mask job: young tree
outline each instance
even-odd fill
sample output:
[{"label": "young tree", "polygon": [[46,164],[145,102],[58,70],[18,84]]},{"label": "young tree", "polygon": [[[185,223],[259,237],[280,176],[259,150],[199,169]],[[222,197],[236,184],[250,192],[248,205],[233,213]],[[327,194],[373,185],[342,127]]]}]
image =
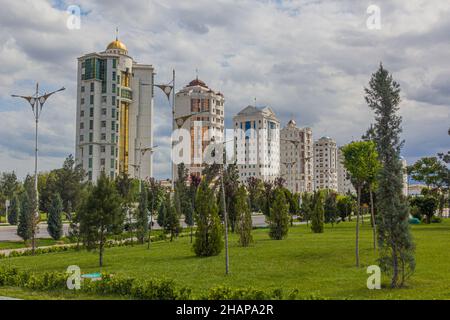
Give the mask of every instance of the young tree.
[{"label": "young tree", "polygon": [[179,232],[181,228],[179,220],[179,216],[171,199],[169,194],[167,198],[165,206],[166,208],[166,217],[164,226],[164,230],[168,233],[170,234],[170,241],[172,242],[174,238],[174,237],[178,236]]},{"label": "young tree", "polygon": [[284,191],[280,188],[276,188],[274,192],[274,200],[270,208],[270,213],[268,217],[268,222],[270,230],[269,233],[270,238],[276,240],[281,240],[287,237],[288,233],[289,225],[289,206],[286,200]]},{"label": "young tree", "polygon": [[60,195],[62,199],[63,203],[63,209],[66,213],[68,210],[69,202],[73,207],[77,207],[81,197],[82,191],[84,187],[84,180],[86,173],[83,169],[81,164],[76,165],[73,155],[69,155],[65,160],[61,169],[56,170],[56,185],[55,189]]},{"label": "young tree", "polygon": [[33,216],[35,212],[35,209],[33,205],[33,201],[31,201],[27,192],[22,192],[20,199],[20,204],[21,204],[18,222],[17,231],[17,235],[23,239],[25,243],[32,238],[33,234]]},{"label": "young tree", "polygon": [[14,195],[11,201],[8,213],[8,223],[11,225],[17,225],[20,213],[20,204],[19,197],[16,195]]},{"label": "young tree", "polygon": [[190,241],[192,244],[193,240],[193,227],[195,223],[194,215],[195,213],[195,199],[197,192],[198,186],[199,186],[201,182],[201,178],[197,175],[193,174],[190,175],[190,180],[191,182],[188,191],[190,202],[190,206],[189,210],[186,211],[185,222],[190,228]]},{"label": "young tree", "polygon": [[398,115],[400,100],[400,85],[394,81],[392,75],[380,64],[378,71],[372,75],[368,88],[365,89],[366,95],[365,99],[370,108],[375,112],[375,139],[379,156],[382,166],[378,178],[377,198],[378,214],[379,218],[377,222],[378,228],[378,237],[380,248],[380,265],[385,272],[391,272],[392,276],[391,283],[391,288],[402,287],[407,277],[411,275],[415,268],[414,247],[410,232],[408,219],[409,215],[408,205],[405,198],[402,194],[403,182],[402,165],[400,159],[400,153],[403,143],[400,139],[402,117]]},{"label": "young tree", "polygon": [[239,235],[239,242],[241,246],[246,247],[250,245],[253,240],[251,232],[252,232],[252,218],[250,210],[248,197],[247,192],[244,186],[240,186],[237,193],[236,198],[236,202],[235,206],[237,213],[237,223],[236,228]]},{"label": "young tree", "polygon": [[52,196],[52,200],[48,215],[48,225],[47,229],[49,234],[54,240],[58,240],[62,237],[63,233],[63,229],[62,216],[63,207],[62,200],[59,194],[60,193],[56,193]]},{"label": "young tree", "polygon": [[196,221],[197,227],[195,235],[195,240],[193,246],[196,255],[202,257],[219,255],[223,248],[223,238],[222,240],[223,229],[220,223],[220,219],[218,214],[218,210],[213,190],[210,189],[206,180],[203,180],[198,189],[196,197]]},{"label": "young tree", "polygon": [[311,230],[315,233],[323,233],[324,231],[324,191],[320,190],[314,193],[312,205],[313,205],[313,208],[311,218]]},{"label": "young tree", "polygon": [[139,199],[139,203],[138,207],[135,211],[136,227],[136,236],[139,243],[144,244],[146,238],[148,234],[149,227],[148,214],[148,203],[147,186],[143,183],[141,193]]},{"label": "young tree", "polygon": [[153,216],[155,215],[155,211],[159,216],[160,209],[165,199],[166,191],[162,186],[160,182],[158,182],[152,177],[149,181],[148,204],[148,209],[150,213],[150,219],[148,237],[148,248],[150,248],[151,238],[151,232],[153,225]]},{"label": "young tree", "polygon": [[[224,179],[224,185],[226,202],[227,214],[229,222],[230,227],[232,232],[236,232],[235,231],[239,213],[236,207],[237,199],[237,195],[239,188],[239,173],[237,165],[233,164],[229,164],[225,172]],[[223,208],[223,206],[220,207]]]},{"label": "young tree", "polygon": [[[358,204],[357,212],[356,235],[356,247],[355,251],[356,255],[356,266],[359,266],[359,226],[361,211],[361,195],[364,184],[369,182],[373,184],[374,177],[378,169],[377,165],[373,162],[378,162],[377,157],[378,156],[375,149],[375,143],[371,141],[359,141],[357,142],[353,142],[343,147],[342,152],[344,156],[344,165],[351,177],[352,182],[354,185],[357,192],[357,206]],[[376,235],[375,224],[372,228],[373,232],[373,237],[374,249],[376,249]]]},{"label": "young tree", "polygon": [[333,227],[337,220],[338,213],[337,204],[337,193],[332,191],[329,191],[326,195],[324,207],[325,223],[331,223]]},{"label": "young tree", "polygon": [[103,171],[100,177],[85,201],[80,207],[78,214],[79,227],[82,240],[88,250],[98,249],[99,255],[99,267],[103,266],[104,247],[108,236],[111,235],[120,234],[123,230],[124,213],[121,209],[121,199],[114,182],[107,177]]},{"label": "young tree", "polygon": [[127,225],[125,229],[130,232],[131,239],[131,243],[133,243],[133,239],[134,235],[135,225],[132,220],[132,205],[134,202],[136,193],[133,184],[133,180],[125,173],[123,173],[117,177],[115,181],[115,185],[119,195],[120,196],[122,213],[128,220]]},{"label": "young tree", "polygon": [[274,184],[270,181],[265,181],[263,184],[263,188],[260,201],[261,205],[260,206],[263,213],[266,217],[266,218],[270,217],[271,209],[274,199]]}]

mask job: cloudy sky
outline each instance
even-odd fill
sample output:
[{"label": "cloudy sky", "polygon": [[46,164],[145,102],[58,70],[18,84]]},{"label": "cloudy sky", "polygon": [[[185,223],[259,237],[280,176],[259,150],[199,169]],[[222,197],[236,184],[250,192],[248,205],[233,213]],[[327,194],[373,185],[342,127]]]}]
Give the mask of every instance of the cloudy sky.
[{"label": "cloudy sky", "polygon": [[[227,126],[231,127],[232,116],[246,106],[254,103],[271,106],[284,125],[292,117],[299,125],[312,127],[315,138],[327,135],[335,138],[340,145],[360,137],[372,121],[373,115],[364,102],[364,88],[381,61],[392,73],[403,89],[401,111],[406,143],[402,153],[410,163],[421,157],[449,149],[450,99],[450,0],[325,0],[262,1],[252,0],[208,0],[90,1],[0,0],[0,171],[16,171],[20,177],[33,170],[34,123],[29,105],[9,97],[11,93],[32,94],[37,80],[43,90],[50,91],[65,85],[68,90],[50,99],[42,115],[40,137],[40,169],[47,170],[59,167],[67,155],[73,153],[75,148],[76,76],[76,58],[86,53],[103,50],[114,39],[116,25],[120,30],[120,37],[136,61],[155,65],[158,82],[169,82],[172,68],[177,69],[179,89],[194,78],[198,69],[200,78],[213,88],[225,93]],[[170,177],[169,157],[170,111],[161,93],[155,99],[156,144],[161,146],[155,156],[155,173],[158,178]],[[368,30],[366,23],[369,16],[366,11],[370,5],[377,5],[381,11],[381,30]],[[78,5],[81,9],[81,29],[67,29],[68,14],[66,10],[69,5]]]}]

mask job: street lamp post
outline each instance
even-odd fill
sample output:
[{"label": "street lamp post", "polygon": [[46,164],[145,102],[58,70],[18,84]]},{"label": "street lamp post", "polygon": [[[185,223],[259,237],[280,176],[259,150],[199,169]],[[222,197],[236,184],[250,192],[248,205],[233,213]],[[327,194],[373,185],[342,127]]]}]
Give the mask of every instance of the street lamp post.
[{"label": "street lamp post", "polygon": [[39,95],[39,82],[36,85],[36,93],[32,96],[28,96],[12,95],[12,97],[22,98],[28,101],[32,109],[34,115],[35,121],[35,175],[34,179],[35,197],[36,204],[35,205],[35,216],[33,220],[32,241],[32,252],[34,256],[35,250],[35,241],[36,225],[39,220],[39,206],[38,183],[38,133],[39,119],[42,112],[42,109],[45,103],[50,96],[58,92],[65,90],[64,86],[60,89],[43,95]]}]

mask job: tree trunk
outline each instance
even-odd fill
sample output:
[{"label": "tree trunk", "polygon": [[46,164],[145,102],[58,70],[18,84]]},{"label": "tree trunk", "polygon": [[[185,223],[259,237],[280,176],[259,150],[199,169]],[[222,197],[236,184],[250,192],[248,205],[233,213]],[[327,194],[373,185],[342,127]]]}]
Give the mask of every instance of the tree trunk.
[{"label": "tree trunk", "polygon": [[397,251],[394,244],[392,254],[393,270],[393,274],[391,282],[391,288],[397,288],[398,286],[398,262]]},{"label": "tree trunk", "polygon": [[103,244],[103,240],[101,240],[99,247],[99,266],[102,267],[103,265],[103,253],[104,249]]},{"label": "tree trunk", "polygon": [[191,224],[190,229],[190,242],[192,245],[193,239],[193,227]]},{"label": "tree trunk", "polygon": [[357,198],[358,205],[357,212],[356,231],[356,247],[355,251],[356,255],[356,267],[359,267],[360,262],[359,259],[359,222],[360,218],[361,202],[360,204],[361,198],[360,200],[361,194],[361,188],[362,187],[358,186],[357,195],[358,200]]},{"label": "tree trunk", "polygon": [[376,237],[376,224],[374,210],[373,193],[372,189],[372,185],[370,183],[369,188],[370,197],[371,213],[372,224],[373,234],[373,246],[375,251],[377,250]]}]

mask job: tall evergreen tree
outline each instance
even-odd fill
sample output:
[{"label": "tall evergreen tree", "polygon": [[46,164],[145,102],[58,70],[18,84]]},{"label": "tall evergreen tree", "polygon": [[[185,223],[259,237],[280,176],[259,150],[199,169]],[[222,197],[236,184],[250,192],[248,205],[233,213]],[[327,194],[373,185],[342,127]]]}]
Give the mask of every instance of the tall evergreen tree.
[{"label": "tall evergreen tree", "polygon": [[8,213],[8,223],[11,225],[17,225],[20,213],[20,201],[18,195],[14,195],[11,201]]},{"label": "tall evergreen tree", "polygon": [[269,235],[271,239],[277,240],[281,240],[287,237],[288,233],[289,225],[289,204],[287,203],[284,191],[282,188],[276,188],[273,196],[274,200],[270,208],[270,214],[268,218],[269,226]]},{"label": "tall evergreen tree", "polygon": [[331,223],[333,227],[337,220],[338,213],[337,204],[337,193],[332,191],[329,191],[326,196],[325,201],[324,207],[325,223]]},{"label": "tall evergreen tree", "polygon": [[372,75],[369,85],[365,90],[366,94],[365,98],[368,105],[375,113],[375,139],[382,167],[378,177],[377,202],[378,210],[378,237],[380,249],[380,265],[385,272],[391,272],[391,287],[395,288],[403,285],[407,277],[411,275],[415,269],[414,244],[412,240],[408,221],[409,213],[408,203],[402,194],[403,182],[402,165],[400,159],[400,153],[403,142],[400,137],[402,118],[398,115],[400,100],[400,85],[395,81],[390,73],[380,64],[378,71]]},{"label": "tall evergreen tree", "polygon": [[324,231],[324,192],[321,190],[314,192],[312,208],[313,207],[311,218],[311,230],[315,233],[323,233]]},{"label": "tall evergreen tree", "polygon": [[312,216],[313,206],[313,194],[309,193],[303,193],[302,198],[301,206],[300,207],[300,211],[303,217],[303,221],[306,221],[307,225],[308,226],[309,226],[309,222]]},{"label": "tall evergreen tree", "polygon": [[49,208],[48,219],[48,224],[47,229],[49,234],[54,240],[58,240],[62,237],[63,233],[62,213],[63,209],[63,205],[62,200],[59,193],[55,193],[52,197],[51,207]]},{"label": "tall evergreen tree", "polygon": [[195,199],[197,192],[198,187],[201,183],[201,179],[198,175],[192,174],[190,176],[190,185],[188,190],[190,202],[190,208],[186,211],[185,222],[189,227],[190,229],[190,241],[192,244],[193,240],[193,227],[195,223],[194,214],[195,216]]},{"label": "tall evergreen tree", "polygon": [[207,181],[203,180],[198,189],[195,202],[196,216],[196,221],[197,227],[195,235],[195,240],[193,246],[195,254],[201,257],[212,256],[216,256],[222,251],[224,243],[222,238],[223,230],[218,213],[218,209],[213,190],[210,189]]},{"label": "tall evergreen tree", "polygon": [[236,202],[235,207],[237,214],[236,229],[239,235],[239,244],[244,247],[248,247],[253,240],[251,232],[252,232],[252,218],[250,210],[248,197],[247,192],[244,186],[240,186],[238,190],[236,196]]},{"label": "tall evergreen tree", "polygon": [[23,192],[20,197],[20,204],[21,204],[18,222],[17,231],[17,235],[22,238],[26,242],[32,239],[33,233],[33,217],[35,210],[27,192]]},{"label": "tall evergreen tree", "polygon": [[102,172],[100,177],[95,185],[81,206],[77,215],[77,219],[79,223],[80,234],[84,244],[88,250],[93,250],[98,249],[99,255],[99,266],[103,267],[103,260],[105,245],[108,236],[123,233],[123,228],[124,214],[121,208],[121,198],[117,190],[115,183],[111,180]]}]

